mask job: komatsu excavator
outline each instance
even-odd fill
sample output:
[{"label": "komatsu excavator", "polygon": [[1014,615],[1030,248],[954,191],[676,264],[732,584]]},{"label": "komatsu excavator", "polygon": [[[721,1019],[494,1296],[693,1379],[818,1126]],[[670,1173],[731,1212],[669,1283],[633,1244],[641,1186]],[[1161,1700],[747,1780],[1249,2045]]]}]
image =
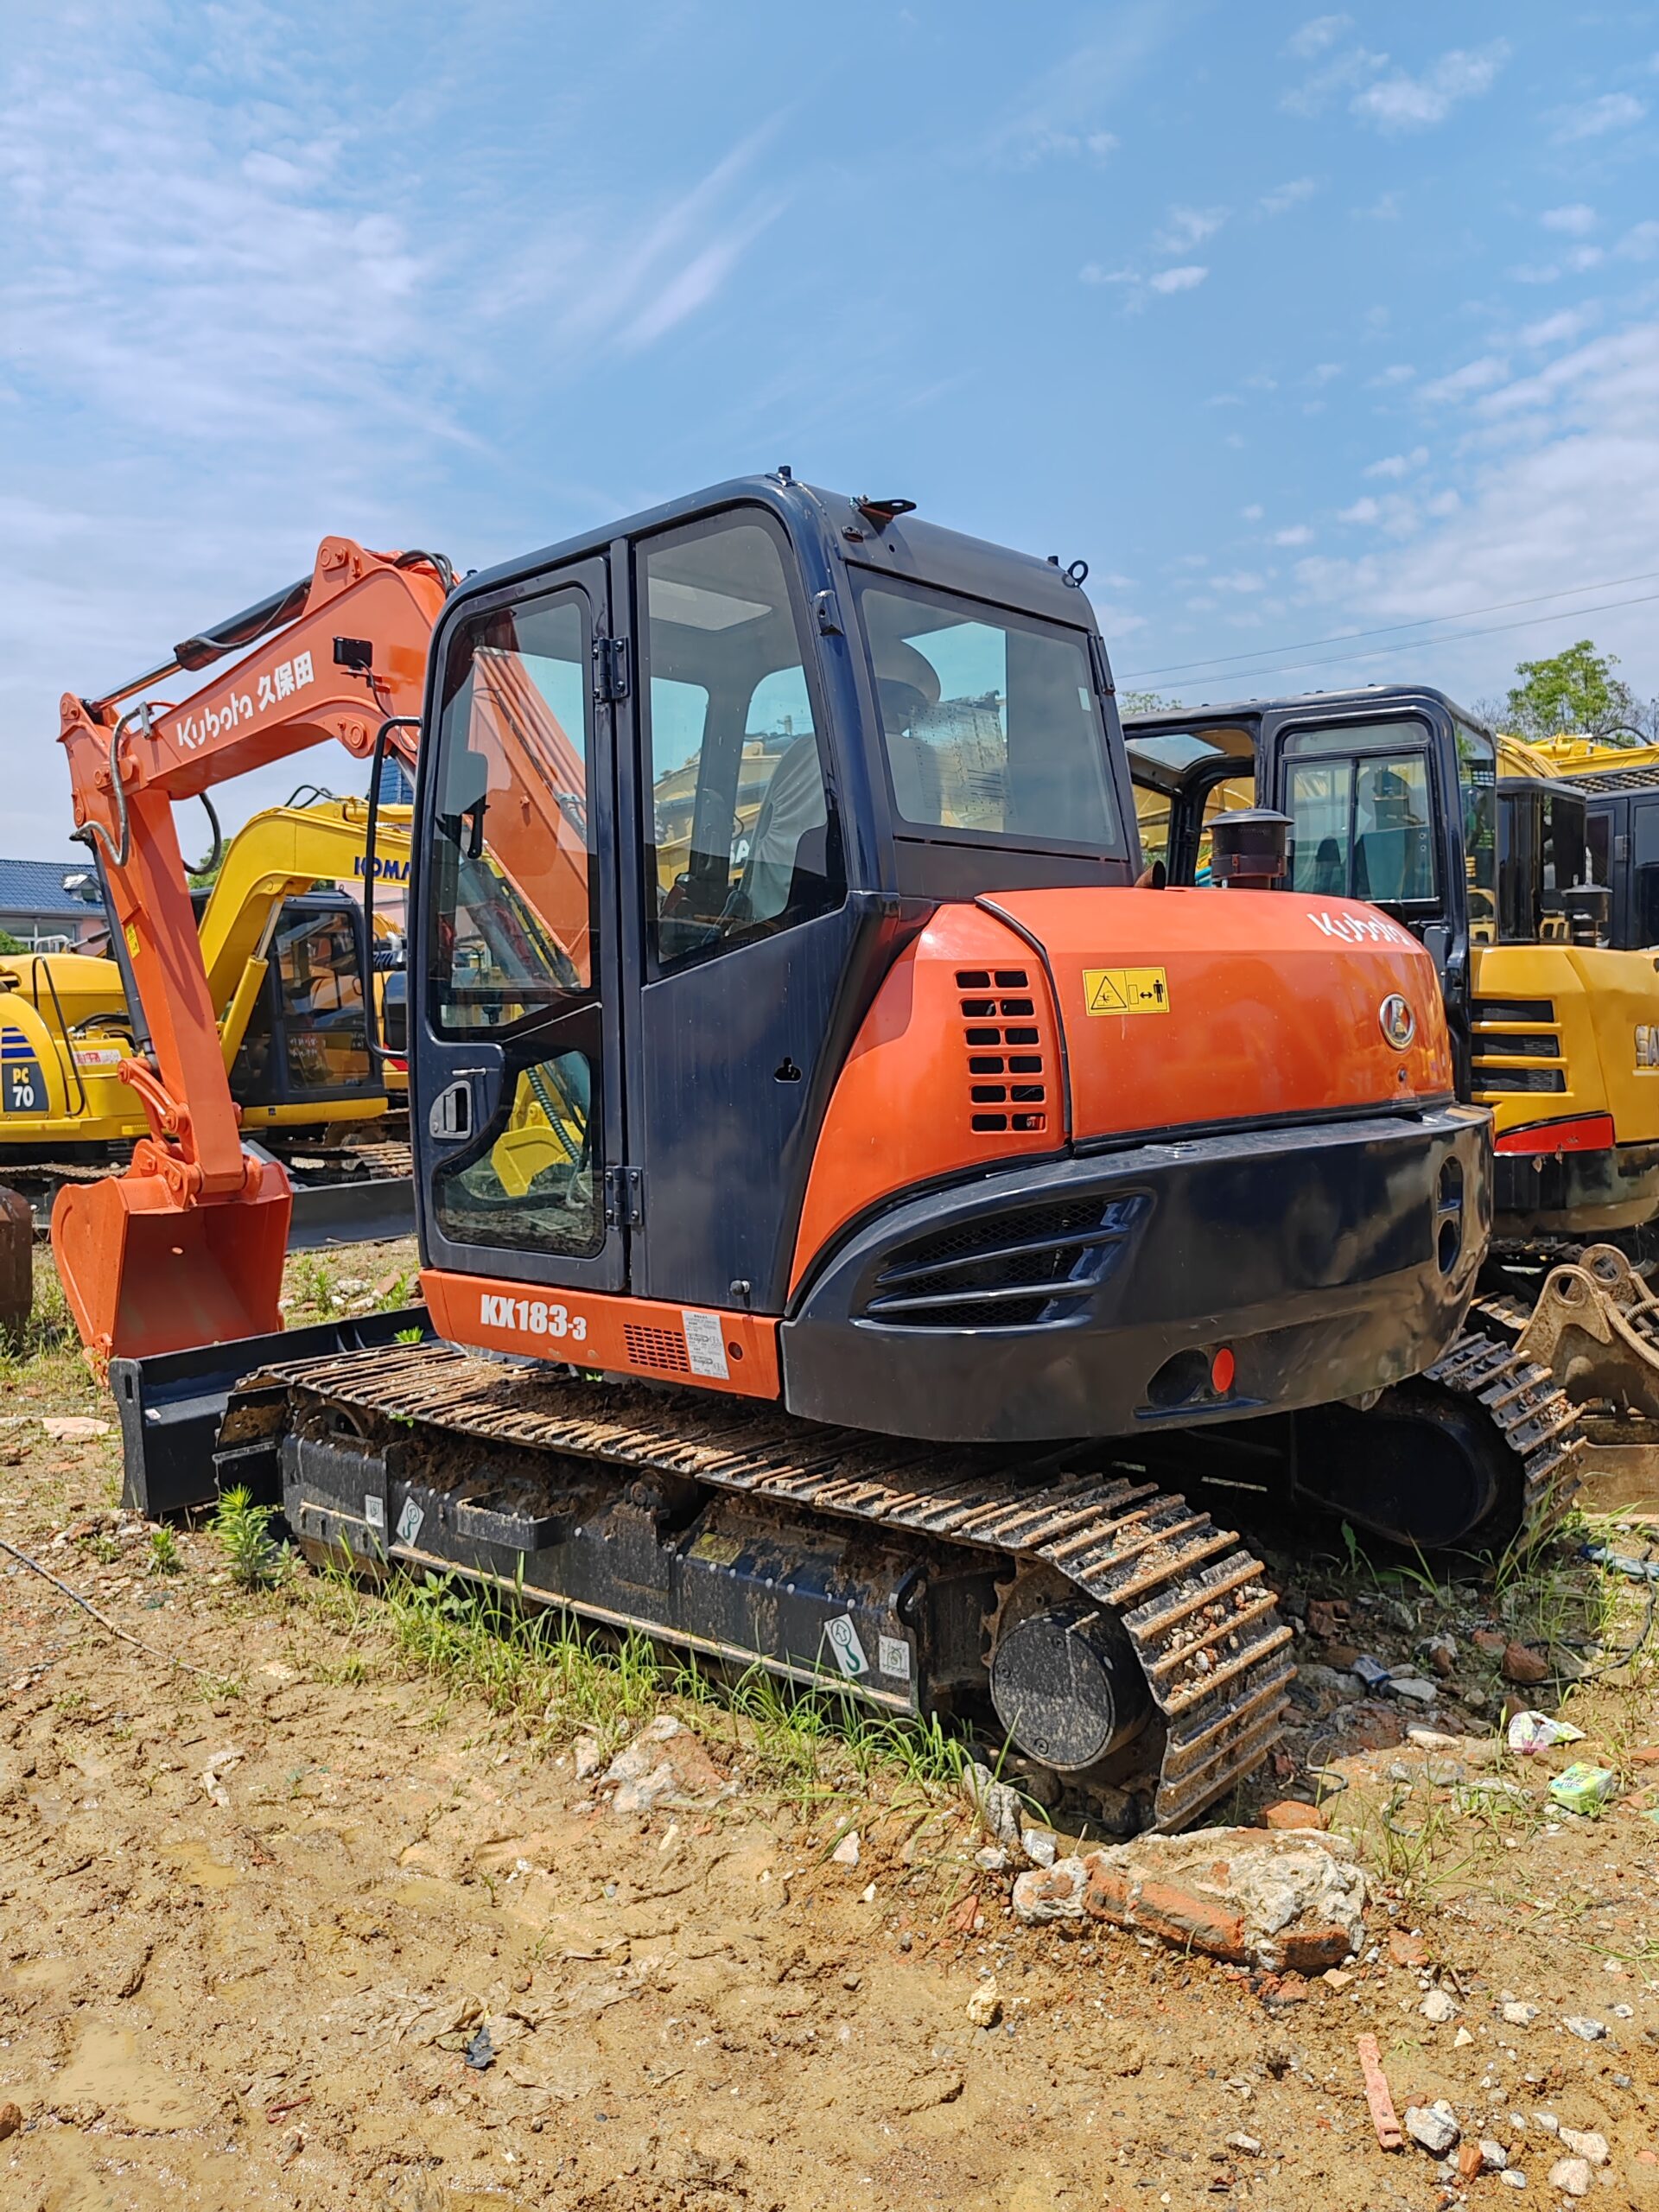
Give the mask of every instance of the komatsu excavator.
[{"label": "komatsu excavator", "polygon": [[[220,1052],[245,1128],[291,1166],[334,1160],[365,1173],[370,1154],[343,1141],[355,1131],[369,1135],[404,1097],[402,1075],[371,1059],[364,980],[383,990],[387,969],[376,968],[358,896],[318,886],[363,882],[367,803],[315,794],[310,803],[263,810],[227,841],[212,890],[194,893],[209,992],[217,1013]],[[148,1128],[137,1095],[118,1075],[144,1039],[142,1008],[118,957],[27,953],[0,960],[0,1175],[31,1198],[123,1160]],[[410,810],[386,806],[379,810],[377,874],[386,881],[408,880]]]},{"label": "komatsu excavator", "polygon": [[[1252,1429],[1294,1487],[1304,1417],[1328,1453],[1375,1418],[1400,1464],[1378,1482],[1377,1517],[1438,1541],[1540,1524],[1570,1488],[1574,1417],[1542,1370],[1461,1325],[1484,1251],[1491,1203],[1489,1115],[1460,1103],[1434,958],[1410,931],[1337,892],[1309,904],[1237,887],[1236,851],[1218,856],[1227,890],[1143,888],[1132,789],[1105,652],[1077,574],[912,518],[912,503],[812,491],[782,470],[681,500],[467,580],[437,617],[419,747],[407,1027],[424,1293],[435,1336],[305,1358],[220,1347],[241,1376],[219,1440],[223,1468],[274,1480],[307,1552],[476,1577],[540,1603],[803,1683],[830,1678],[886,1710],[978,1715],[1027,1762],[1110,1795],[1123,1827],[1190,1820],[1257,1764],[1279,1733],[1292,1667],[1259,1561],[1147,1471],[1160,1445]],[[184,1305],[207,1257],[216,1323],[274,1306],[281,1250],[256,1225],[274,1201],[214,1083],[200,1110],[158,1042],[158,1129],[142,1175],[115,1189],[93,1238],[57,1224],[67,1275],[139,1255],[148,1298]],[[85,817],[119,850],[146,785],[194,787],[224,754],[223,707],[200,751],[108,719],[68,730]],[[157,910],[152,976],[186,925],[176,901]],[[111,1340],[84,1287],[75,1308],[93,1345]]]},{"label": "komatsu excavator", "polygon": [[[1586,793],[1549,753],[1494,734],[1431,687],[1376,685],[1361,690],[1128,718],[1124,728],[1136,787],[1168,814],[1166,865],[1172,882],[1195,880],[1211,837],[1243,790],[1288,819],[1288,857],[1278,887],[1316,918],[1332,895],[1359,897],[1429,948],[1440,976],[1461,1095],[1495,1116],[1494,1234],[1476,1321],[1551,1368],[1571,1396],[1659,1421],[1659,1309],[1639,1270],[1659,1255],[1659,965],[1650,954],[1610,944],[1615,892],[1586,833]],[[1363,1500],[1348,1496],[1372,1476],[1363,1450],[1339,1473],[1331,1502],[1364,1519]]]}]

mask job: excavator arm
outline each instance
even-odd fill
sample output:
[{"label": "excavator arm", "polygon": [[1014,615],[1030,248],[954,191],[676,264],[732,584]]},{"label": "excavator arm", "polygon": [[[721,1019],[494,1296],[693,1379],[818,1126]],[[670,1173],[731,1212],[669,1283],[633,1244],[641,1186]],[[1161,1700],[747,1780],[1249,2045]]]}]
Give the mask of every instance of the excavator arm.
[{"label": "excavator arm", "polygon": [[[385,721],[420,713],[429,637],[453,577],[441,556],[371,553],[347,538],[325,539],[310,576],[177,646],[169,660],[98,701],[64,696],[60,734],[69,764],[77,834],[104,861],[114,925],[124,941],[149,1032],[149,1057],[125,1061],[120,1072],[142,1100],[150,1129],[122,1177],[62,1192],[53,1212],[53,1241],[61,1280],[84,1344],[96,1357],[140,1354],[276,1330],[289,1207],[288,1179],[278,1165],[243,1147],[218,1027],[216,1001],[172,813],[175,802],[326,741],[367,757]],[[181,671],[194,673],[226,659],[232,663],[180,704],[128,701]],[[414,749],[397,730],[391,739],[406,760]]]}]

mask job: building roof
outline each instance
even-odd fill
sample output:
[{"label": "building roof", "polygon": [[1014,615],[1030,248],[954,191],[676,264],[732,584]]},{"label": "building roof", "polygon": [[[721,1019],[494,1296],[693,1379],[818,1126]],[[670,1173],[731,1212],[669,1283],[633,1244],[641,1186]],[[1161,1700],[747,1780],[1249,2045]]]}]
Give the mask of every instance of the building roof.
[{"label": "building roof", "polygon": [[44,861],[0,858],[0,912],[10,913],[85,915],[89,903],[86,899],[64,888],[64,877],[92,873],[91,861]]}]

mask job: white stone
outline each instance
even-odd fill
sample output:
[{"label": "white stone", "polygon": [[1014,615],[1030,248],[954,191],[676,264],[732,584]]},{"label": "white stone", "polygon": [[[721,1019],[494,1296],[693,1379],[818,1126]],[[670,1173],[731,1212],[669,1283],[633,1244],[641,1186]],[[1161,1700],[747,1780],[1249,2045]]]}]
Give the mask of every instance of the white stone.
[{"label": "white stone", "polygon": [[1572,2197],[1581,2197],[1588,2194],[1592,2185],[1592,2173],[1589,2163],[1582,2158],[1570,2157],[1558,2160],[1551,2168],[1548,2178],[1550,2186]]},{"label": "white stone", "polygon": [[1478,2140],[1484,2170],[1500,2172],[1507,2169],[1509,2164],[1508,2154],[1504,2146],[1495,2139],[1484,2138]]},{"label": "white stone", "polygon": [[1225,2137],[1225,2145],[1247,2156],[1255,2157],[1260,2155],[1262,2148],[1260,2139],[1243,2132],[1236,2132]]},{"label": "white stone", "polygon": [[1500,2183],[1515,2190],[1524,2190],[1527,2185],[1525,2174],[1513,2166],[1502,2170],[1498,2176]]},{"label": "white stone", "polygon": [[1559,2132],[1559,2139],[1569,2152],[1594,2167],[1601,2167],[1607,2164],[1611,2152],[1605,2138],[1598,2132],[1581,2132],[1562,2126]]},{"label": "white stone", "polygon": [[1436,2157],[1443,2157],[1454,2149],[1459,2140],[1460,2128],[1452,2108],[1443,2101],[1427,2107],[1408,2107],[1403,2117],[1404,2132],[1416,2143]]},{"label": "white stone", "polygon": [[1054,1865],[1058,1851],[1058,1839],[1051,1828],[1027,1827],[1021,1830],[1021,1846],[1027,1857],[1035,1866],[1046,1867]]},{"label": "white stone", "polygon": [[1466,2026],[1459,2025],[1454,2037],[1454,2048],[1464,2048],[1472,2044],[1475,2039],[1472,2034]]},{"label": "white stone", "polygon": [[1586,2042],[1594,2042],[1606,2037],[1608,2031],[1604,2023],[1586,2016],[1567,2016],[1563,2024],[1571,2033]]},{"label": "white stone", "polygon": [[848,1832],[840,1840],[830,1855],[834,1863],[850,1868],[858,1866],[860,1860],[860,1840],[858,1832],[855,1829]]},{"label": "white stone", "polygon": [[982,1983],[970,1996],[966,2010],[969,2023],[975,2027],[988,2028],[995,2025],[1001,2015],[1001,2004],[995,1980],[992,1978]]},{"label": "white stone", "polygon": [[1538,2014],[1539,2009],[1537,2005],[1523,2002],[1505,2002],[1502,2006],[1502,2018],[1508,2025],[1521,2028],[1529,2027]]},{"label": "white stone", "polygon": [[1419,2008],[1421,2016],[1434,2024],[1449,2024],[1456,2016],[1457,2008],[1453,2000],[1446,1992],[1437,1987],[1430,1989]]}]

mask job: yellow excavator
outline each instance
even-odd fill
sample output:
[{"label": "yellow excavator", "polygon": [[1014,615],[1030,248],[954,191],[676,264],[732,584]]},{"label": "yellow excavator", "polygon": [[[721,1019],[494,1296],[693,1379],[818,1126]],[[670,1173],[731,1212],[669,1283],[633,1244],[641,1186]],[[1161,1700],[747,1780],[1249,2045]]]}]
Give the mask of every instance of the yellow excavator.
[{"label": "yellow excavator", "polygon": [[[406,1148],[387,1120],[404,1105],[407,1077],[401,1058],[372,1056],[365,1016],[365,981],[383,1008],[402,986],[395,908],[386,900],[408,881],[410,809],[384,805],[378,810],[373,868],[383,899],[370,944],[360,900],[342,886],[365,880],[367,802],[321,796],[257,813],[227,843],[212,889],[195,894],[200,940],[224,1058],[245,1134],[326,1183],[404,1178]],[[143,1013],[118,938],[105,955],[25,953],[0,958],[0,1174],[39,1208],[58,1186],[121,1160],[148,1126],[139,1097],[118,1071],[143,1045]],[[377,1147],[374,1124],[387,1129]]]},{"label": "yellow excavator", "polygon": [[1461,1096],[1494,1116],[1494,1230],[1477,1313],[1554,1374],[1573,1399],[1617,1408],[1622,1426],[1592,1433],[1600,1442],[1659,1442],[1659,1306],[1646,1283],[1659,1242],[1659,961],[1621,944],[1611,926],[1616,893],[1587,834],[1587,793],[1557,754],[1491,732],[1428,686],[1376,686],[1362,690],[1126,717],[1125,737],[1139,803],[1166,824],[1161,858],[1172,885],[1198,882],[1215,821],[1244,798],[1284,818],[1289,852],[1278,883],[1317,926],[1350,934],[1326,902],[1355,897],[1380,910],[1375,927],[1417,938],[1439,969]]}]

